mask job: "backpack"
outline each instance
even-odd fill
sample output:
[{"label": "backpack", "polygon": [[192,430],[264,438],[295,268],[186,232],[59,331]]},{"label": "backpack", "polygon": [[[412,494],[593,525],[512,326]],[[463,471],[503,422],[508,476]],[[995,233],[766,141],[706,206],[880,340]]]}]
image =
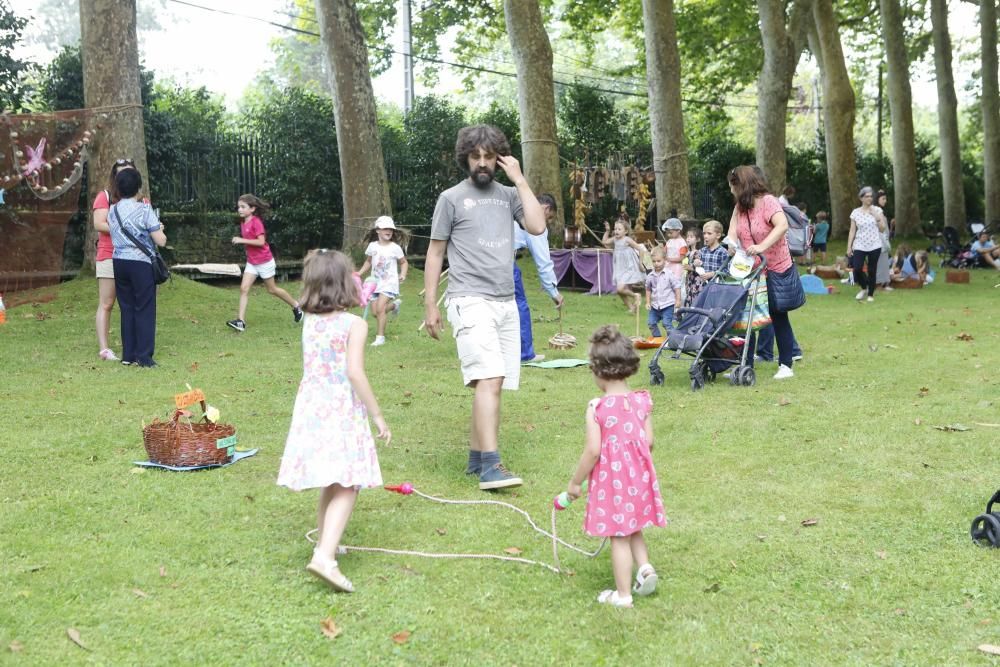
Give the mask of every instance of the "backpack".
[{"label": "backpack", "polygon": [[786,235],[787,242],[790,253],[793,257],[797,257],[805,255],[808,247],[809,238],[808,221],[798,208],[792,205],[787,205],[783,204],[782,208],[788,222],[788,229]]}]

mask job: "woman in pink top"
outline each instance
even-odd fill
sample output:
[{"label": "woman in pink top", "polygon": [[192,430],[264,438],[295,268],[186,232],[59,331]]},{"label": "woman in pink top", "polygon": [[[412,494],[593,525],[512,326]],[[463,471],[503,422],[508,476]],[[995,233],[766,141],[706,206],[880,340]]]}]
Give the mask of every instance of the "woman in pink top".
[{"label": "woman in pink top", "polygon": [[99,288],[99,301],[95,320],[97,337],[99,345],[99,356],[102,360],[115,361],[119,359],[109,347],[109,330],[110,316],[116,301],[116,294],[112,255],[114,248],[111,238],[108,222],[109,207],[120,199],[115,184],[115,177],[120,170],[134,167],[134,161],[129,158],[119,158],[112,167],[108,189],[100,191],[93,202],[93,225],[98,234],[96,261],[96,276]]},{"label": "woman in pink top", "polygon": [[[793,266],[785,235],[788,228],[788,223],[778,199],[771,195],[764,174],[759,168],[751,166],[738,166],[729,173],[728,180],[735,202],[727,237],[732,242],[737,242],[750,256],[763,255],[767,261],[767,271],[784,272]],[[787,312],[779,312],[770,308],[779,357],[779,367],[774,379],[785,379],[793,376],[792,370],[795,339]],[[774,299],[769,294],[769,305],[773,305]]]}]

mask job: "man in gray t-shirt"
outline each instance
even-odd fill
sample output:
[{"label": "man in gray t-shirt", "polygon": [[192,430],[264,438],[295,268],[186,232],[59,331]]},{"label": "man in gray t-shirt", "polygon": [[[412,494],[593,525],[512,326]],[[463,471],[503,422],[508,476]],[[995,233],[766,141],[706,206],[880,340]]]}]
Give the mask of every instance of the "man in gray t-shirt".
[{"label": "man in gray t-shirt", "polygon": [[[449,261],[449,286],[447,292],[447,312],[458,351],[464,383],[474,389],[467,474],[477,474],[481,490],[519,486],[523,481],[509,472],[499,460],[498,439],[501,390],[518,388],[520,368],[520,333],[511,267],[514,259],[514,224],[519,223],[532,235],[546,231],[544,213],[511,153],[506,137],[496,127],[481,125],[460,129],[456,144],[456,162],[470,177],[441,194],[434,213],[425,266],[425,323],[428,333],[436,340],[443,328],[437,302],[437,288],[446,251]],[[516,187],[503,186],[493,180],[498,165]]]}]

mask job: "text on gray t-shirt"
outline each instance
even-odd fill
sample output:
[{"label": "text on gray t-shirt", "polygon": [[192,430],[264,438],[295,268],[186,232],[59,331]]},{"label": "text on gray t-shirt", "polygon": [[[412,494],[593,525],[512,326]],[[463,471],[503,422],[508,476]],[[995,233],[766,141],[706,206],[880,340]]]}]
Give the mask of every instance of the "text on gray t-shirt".
[{"label": "text on gray t-shirt", "polygon": [[513,299],[514,223],[523,221],[523,207],[516,189],[493,182],[486,188],[477,187],[468,178],[439,195],[432,222],[431,239],[446,240],[449,265],[449,284],[447,292],[449,297],[476,296],[499,300]]}]

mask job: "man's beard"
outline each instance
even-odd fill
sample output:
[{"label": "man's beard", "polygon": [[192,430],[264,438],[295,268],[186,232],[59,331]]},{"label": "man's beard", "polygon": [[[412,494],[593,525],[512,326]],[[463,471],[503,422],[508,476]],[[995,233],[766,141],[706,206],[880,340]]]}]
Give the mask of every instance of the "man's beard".
[{"label": "man's beard", "polygon": [[480,188],[486,188],[494,181],[495,171],[488,168],[479,168],[471,174],[474,185]]}]

